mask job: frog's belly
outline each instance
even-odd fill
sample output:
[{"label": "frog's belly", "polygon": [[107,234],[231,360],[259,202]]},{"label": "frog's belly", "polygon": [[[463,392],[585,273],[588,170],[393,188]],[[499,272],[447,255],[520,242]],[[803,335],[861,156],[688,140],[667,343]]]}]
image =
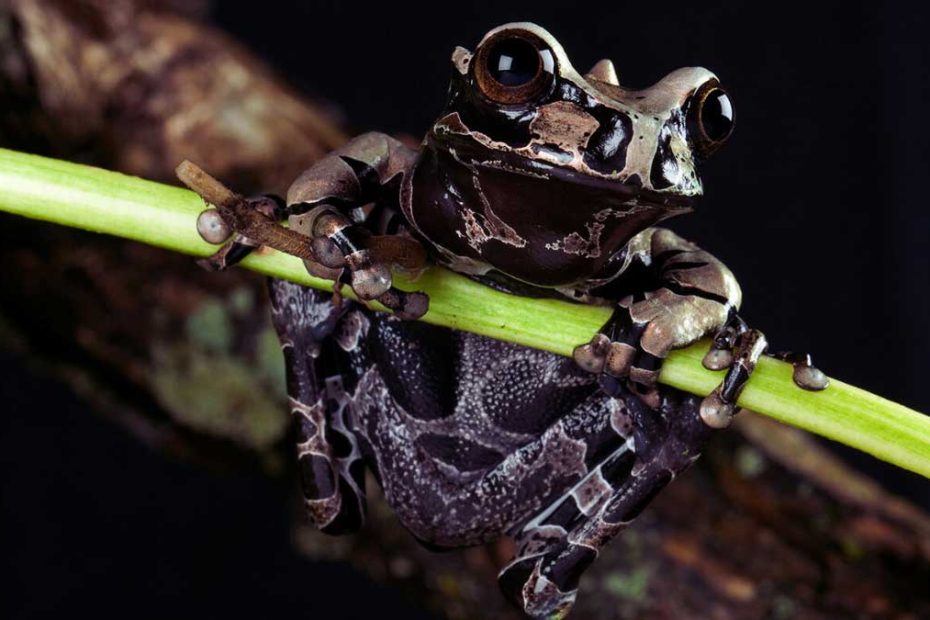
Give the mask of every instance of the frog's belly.
[{"label": "frog's belly", "polygon": [[[627,440],[631,426],[624,402],[600,394],[593,377],[578,370],[571,361],[561,357],[473,335],[429,326],[373,318],[364,358],[367,362],[350,401],[350,418],[370,463],[376,468],[387,499],[407,527],[420,539],[441,546],[457,546],[489,540],[537,515],[588,476],[607,456],[632,445]],[[442,381],[423,381],[426,376],[440,377]]]}]

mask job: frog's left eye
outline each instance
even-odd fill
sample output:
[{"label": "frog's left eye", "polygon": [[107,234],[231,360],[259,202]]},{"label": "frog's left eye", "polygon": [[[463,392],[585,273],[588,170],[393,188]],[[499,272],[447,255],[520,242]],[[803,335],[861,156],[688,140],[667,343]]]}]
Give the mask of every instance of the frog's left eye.
[{"label": "frog's left eye", "polygon": [[718,148],[732,133],[735,117],[734,108],[730,98],[716,80],[711,80],[699,88],[695,93],[692,99],[689,110],[689,124],[698,148],[705,156],[710,154]]},{"label": "frog's left eye", "polygon": [[516,105],[530,102],[538,98],[550,90],[554,81],[555,59],[551,49],[538,37],[532,33],[524,31],[503,31],[483,43],[477,52],[473,66],[474,76],[480,90],[488,98],[498,103],[508,105]]}]

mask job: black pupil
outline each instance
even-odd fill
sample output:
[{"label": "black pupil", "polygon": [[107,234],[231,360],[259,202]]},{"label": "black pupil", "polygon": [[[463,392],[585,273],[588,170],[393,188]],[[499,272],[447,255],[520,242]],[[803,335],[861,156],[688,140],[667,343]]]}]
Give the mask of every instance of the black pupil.
[{"label": "black pupil", "polygon": [[733,107],[729,97],[725,92],[719,89],[715,89],[706,96],[701,114],[702,123],[705,134],[712,140],[718,141],[727,137],[732,129],[734,117]]},{"label": "black pupil", "polygon": [[519,87],[531,82],[538,72],[540,64],[539,52],[530,42],[519,38],[510,38],[496,44],[489,55],[487,66],[491,76],[503,86],[512,87]]}]

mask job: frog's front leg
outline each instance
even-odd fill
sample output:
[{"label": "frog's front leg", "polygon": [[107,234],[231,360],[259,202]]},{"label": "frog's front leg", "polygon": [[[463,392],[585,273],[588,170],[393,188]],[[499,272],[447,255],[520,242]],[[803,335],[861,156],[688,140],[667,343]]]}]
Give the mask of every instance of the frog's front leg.
[{"label": "frog's front leg", "polygon": [[[292,185],[286,198],[290,227],[312,238],[312,247],[316,260],[325,269],[341,272],[360,299],[378,301],[406,318],[417,318],[426,312],[428,298],[422,293],[404,293],[392,287],[391,265],[396,264],[410,270],[425,266],[426,253],[422,246],[406,233],[403,221],[398,212],[400,186],[404,176],[412,169],[417,153],[389,136],[379,133],[368,133],[357,137],[341,148],[329,154],[303,173]],[[307,264],[311,271],[320,267]]]},{"label": "frog's front leg", "polygon": [[[628,245],[629,266],[612,285],[615,291],[622,291],[612,320],[590,342],[575,349],[574,356],[577,363],[587,370],[626,380],[652,406],[658,406],[658,393],[654,390],[662,361],[672,349],[684,347],[708,335],[717,334],[721,348],[724,342],[732,352],[723,367],[731,369],[719,389],[705,401],[708,423],[720,427],[732,414],[734,402],[766,345],[764,336],[756,330],[749,329],[736,313],[741,300],[741,291],[732,273],[716,258],[666,229],[655,228],[644,231]],[[625,286],[641,288],[631,292]]]},{"label": "frog's front leg", "polygon": [[361,317],[348,303],[334,304],[331,295],[282,280],[270,280],[273,325],[278,333],[285,359],[288,396],[297,436],[297,456],[306,509],[313,523],[325,533],[336,534],[357,530],[363,525],[366,511],[364,488],[364,466],[357,442],[346,421],[348,397],[342,389],[338,373],[327,377],[326,372],[338,367],[333,360],[333,345],[349,350],[358,345],[359,335],[364,327]]},{"label": "frog's front leg", "polygon": [[[348,283],[361,301],[376,300],[406,318],[417,318],[427,311],[428,298],[422,293],[405,293],[392,287],[391,265],[396,265],[411,270],[422,268],[426,261],[426,252],[420,244],[405,232],[397,209],[401,180],[415,162],[416,152],[386,134],[368,133],[355,138],[341,148],[325,156],[301,175],[289,189],[286,204],[278,199],[261,197],[247,200],[266,219],[258,224],[276,227],[279,220],[287,219],[291,229],[311,238],[310,247],[312,259],[302,256],[309,271],[314,275]],[[239,231],[233,231],[237,236],[207,261],[207,266],[215,269],[224,268],[242,259],[259,244]],[[211,242],[223,242],[230,231],[224,230],[215,213],[208,209],[197,222],[202,237]]]}]

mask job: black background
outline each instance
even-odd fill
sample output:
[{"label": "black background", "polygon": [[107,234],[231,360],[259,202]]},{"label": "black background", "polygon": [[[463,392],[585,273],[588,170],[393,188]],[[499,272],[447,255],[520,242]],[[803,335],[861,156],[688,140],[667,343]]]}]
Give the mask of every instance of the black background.
[{"label": "black background", "polygon": [[[702,169],[707,194],[695,213],[668,224],[720,257],[735,271],[744,291],[744,315],[780,349],[807,350],[827,373],[921,411],[930,411],[928,384],[930,337],[930,201],[927,197],[930,139],[927,120],[930,52],[921,5],[738,3],[716,6],[697,3],[441,2],[427,5],[267,1],[217,4],[216,21],[256,50],[299,87],[339,103],[355,127],[421,136],[442,105],[453,46],[473,47],[487,29],[506,21],[531,20],[551,30],[581,72],[603,56],[614,60],[624,86],[647,86],[679,66],[703,65],[717,73],[736,104],[737,128],[730,142]],[[0,606],[23,618],[64,610],[155,617],[178,611],[176,596],[189,601],[183,615],[243,617],[292,615],[354,617],[370,613],[416,616],[409,604],[342,566],[301,561],[289,549],[290,487],[258,478],[215,475],[161,460],[91,413],[65,389],[22,370],[20,359],[0,357],[0,552],[6,572]],[[841,452],[891,488],[930,506],[930,484],[846,449]]]}]

